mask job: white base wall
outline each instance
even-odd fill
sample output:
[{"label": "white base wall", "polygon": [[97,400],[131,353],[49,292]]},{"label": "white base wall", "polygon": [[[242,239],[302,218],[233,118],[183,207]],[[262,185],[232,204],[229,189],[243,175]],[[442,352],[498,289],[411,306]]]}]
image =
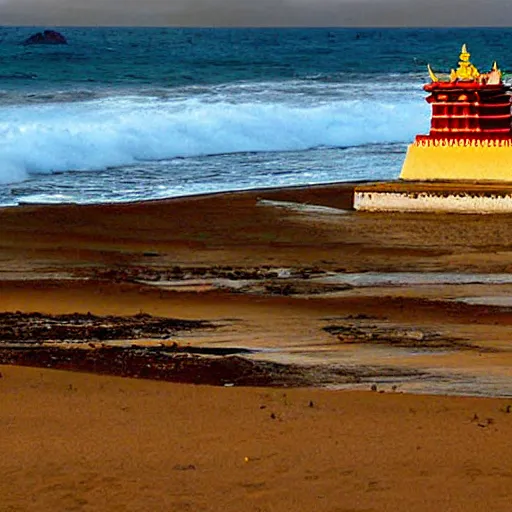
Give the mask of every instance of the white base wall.
[{"label": "white base wall", "polygon": [[437,194],[430,192],[397,192],[375,191],[361,191],[355,190],[354,197],[354,209],[362,211],[372,211],[435,212],[470,213],[480,213],[484,214],[493,213],[512,213],[512,194],[494,195],[473,194],[469,193]]}]

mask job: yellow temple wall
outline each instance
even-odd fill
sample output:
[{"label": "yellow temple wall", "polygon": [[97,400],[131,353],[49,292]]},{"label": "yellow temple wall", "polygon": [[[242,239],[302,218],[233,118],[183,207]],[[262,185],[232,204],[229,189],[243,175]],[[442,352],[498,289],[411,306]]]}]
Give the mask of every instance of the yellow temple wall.
[{"label": "yellow temple wall", "polygon": [[504,141],[478,141],[479,146],[465,145],[441,145],[445,142],[437,141],[438,145],[415,142],[409,146],[406,157],[400,176],[401,180],[427,181],[472,180],[485,181],[489,180],[512,181],[512,146],[510,140]]}]

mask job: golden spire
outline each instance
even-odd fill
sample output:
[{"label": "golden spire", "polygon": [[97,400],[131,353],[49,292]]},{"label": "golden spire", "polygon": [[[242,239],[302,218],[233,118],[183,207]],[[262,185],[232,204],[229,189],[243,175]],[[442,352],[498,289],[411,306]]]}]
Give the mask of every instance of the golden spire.
[{"label": "golden spire", "polygon": [[462,46],[461,52],[459,58],[462,60],[467,61],[465,60],[469,61],[470,54],[467,50],[467,49],[465,42]]}]

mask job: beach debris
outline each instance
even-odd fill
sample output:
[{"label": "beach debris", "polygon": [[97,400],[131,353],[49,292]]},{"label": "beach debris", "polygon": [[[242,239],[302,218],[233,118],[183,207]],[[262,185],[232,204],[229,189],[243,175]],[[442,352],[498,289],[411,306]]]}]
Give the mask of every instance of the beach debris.
[{"label": "beach debris", "polygon": [[477,425],[478,427],[485,428],[490,426],[494,424],[495,422],[493,418],[488,418],[484,421],[486,422],[478,422]]},{"label": "beach debris", "polygon": [[244,462],[246,463],[256,461],[258,461],[262,459],[259,457],[253,457],[245,456],[244,458]]},{"label": "beach debris", "polygon": [[178,464],[173,467],[173,470],[181,471],[185,471],[196,470],[196,466],[192,464],[184,465]]},{"label": "beach debris", "polygon": [[486,418],[485,420],[481,420],[476,412],[474,414],[471,420],[472,423],[476,423],[477,426],[481,428],[486,428],[490,426],[495,424],[495,422],[494,418]]}]

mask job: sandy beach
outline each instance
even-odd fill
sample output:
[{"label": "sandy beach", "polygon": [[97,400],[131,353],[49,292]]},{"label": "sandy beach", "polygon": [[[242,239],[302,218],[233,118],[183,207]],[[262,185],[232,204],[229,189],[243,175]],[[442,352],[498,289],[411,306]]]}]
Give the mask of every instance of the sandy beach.
[{"label": "sandy beach", "polygon": [[510,341],[512,294],[510,215],[372,214],[352,211],[352,184],[218,194],[144,203],[108,205],[29,205],[0,209],[0,430],[1,510],[314,510],[347,511],[510,510],[510,436],[512,432],[512,352]]}]

